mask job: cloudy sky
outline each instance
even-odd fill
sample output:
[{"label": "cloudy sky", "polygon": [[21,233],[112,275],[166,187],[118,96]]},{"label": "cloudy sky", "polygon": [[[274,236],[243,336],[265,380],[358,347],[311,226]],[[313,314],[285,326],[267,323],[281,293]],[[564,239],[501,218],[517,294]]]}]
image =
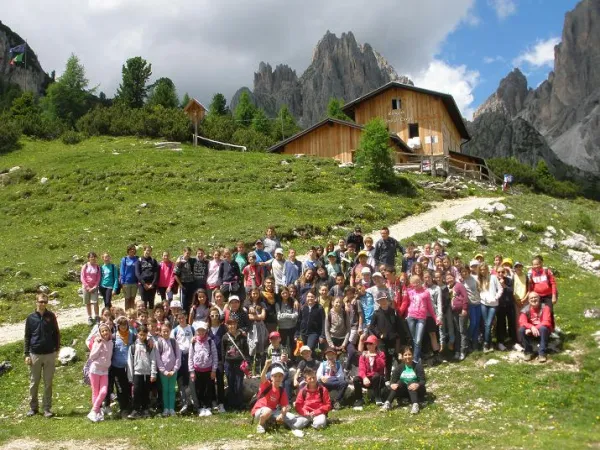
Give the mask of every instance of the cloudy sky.
[{"label": "cloudy sky", "polygon": [[153,79],[164,76],[172,78],[181,96],[185,91],[207,104],[215,92],[222,92],[229,98],[241,86],[251,86],[259,61],[288,64],[300,75],[310,63],[314,46],[327,30],[337,34],[351,30],[359,42],[367,42],[388,59],[400,74],[407,74],[420,86],[453,94],[464,115],[470,117],[473,110],[495,90],[500,79],[516,66],[521,68],[534,87],[545,79],[552,66],[554,45],[559,42],[565,13],[578,2],[571,0],[373,0],[368,2],[356,0],[303,1],[261,0],[248,1],[238,0],[60,0],[50,3],[45,0],[21,0],[4,9],[0,20],[29,41],[46,71],[56,70],[60,74],[70,53],[76,53],[85,67],[91,83],[112,97],[120,81],[122,65],[127,58],[140,55],[152,63]]}]

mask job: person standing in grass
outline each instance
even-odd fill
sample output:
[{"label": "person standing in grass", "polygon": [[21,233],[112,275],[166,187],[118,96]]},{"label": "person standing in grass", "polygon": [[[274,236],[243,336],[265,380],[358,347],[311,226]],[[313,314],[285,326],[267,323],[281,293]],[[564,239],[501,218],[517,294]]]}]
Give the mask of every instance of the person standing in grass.
[{"label": "person standing in grass", "polygon": [[212,292],[218,289],[225,295],[225,294],[221,289],[219,283],[219,274],[221,263],[221,253],[219,250],[215,250],[212,255],[213,259],[208,262],[208,269],[206,283],[207,291],[210,299]]},{"label": "person standing in grass", "polygon": [[510,267],[506,267],[506,259],[497,270],[496,275],[503,290],[497,309],[496,333],[497,341],[497,346],[500,351],[505,351],[507,348],[505,344],[507,336],[510,342],[509,345],[516,343],[516,329],[513,293],[513,279],[507,275],[510,271]]},{"label": "person standing in grass", "polygon": [[157,372],[156,355],[156,345],[152,345],[148,338],[149,331],[147,326],[141,325],[137,331],[137,341],[131,346],[128,357],[127,369],[129,382],[133,384],[133,410],[128,416],[129,419],[136,419],[142,417],[146,418],[150,416],[149,407],[151,385],[156,381]]},{"label": "person standing in grass", "polygon": [[191,257],[191,248],[186,246],[183,250],[183,255],[179,257],[175,266],[173,273],[174,278],[178,285],[180,290],[180,297],[183,311],[187,314],[190,309],[197,284],[194,275],[195,259]]},{"label": "person standing in grass", "polygon": [[104,420],[104,414],[101,408],[103,401],[107,395],[108,389],[109,370],[111,363],[114,345],[110,326],[106,323],[99,324],[99,332],[91,342],[91,351],[89,357],[91,364],[89,368],[89,375],[92,394],[92,408],[90,412],[87,416],[92,422],[96,422]]},{"label": "person standing in grass", "polygon": [[[113,387],[116,387],[117,399],[120,410],[121,418],[126,418],[129,413],[131,405],[131,387],[128,379],[127,366],[130,349],[136,340],[136,331],[129,323],[126,317],[121,316],[116,319],[116,332],[113,339],[114,343],[112,357],[111,366],[109,370],[109,393],[113,391]],[[104,407],[105,412],[108,412],[110,407],[110,394],[105,398]]]},{"label": "person standing in grass", "polygon": [[171,337],[171,324],[167,321],[161,325],[161,335],[157,344],[157,366],[162,389],[163,417],[175,416],[175,399],[177,375],[181,364],[181,351],[177,343],[176,339]]},{"label": "person standing in grass", "polygon": [[284,272],[285,284],[288,286],[296,283],[302,273],[302,263],[296,259],[296,249],[289,249],[288,254],[288,258],[284,265]]},{"label": "person standing in grass", "polygon": [[112,307],[112,295],[118,293],[119,285],[119,271],[115,264],[111,264],[111,258],[109,253],[104,253],[102,257],[103,259],[103,264],[101,267],[101,279],[99,287],[100,294],[102,295],[104,301],[105,307],[110,308]]},{"label": "person standing in grass", "polygon": [[421,354],[421,345],[422,339],[425,329],[425,324],[428,313],[433,319],[438,327],[441,323],[437,317],[431,301],[431,296],[428,290],[423,287],[421,279],[417,274],[410,277],[410,287],[408,291],[409,304],[407,311],[407,322],[414,344],[414,354],[416,362],[420,362]]},{"label": "person standing in grass", "polygon": [[139,285],[139,293],[147,309],[153,310],[159,276],[159,266],[156,260],[152,256],[152,247],[149,245],[145,245],[143,256],[137,260],[135,267],[135,272]]},{"label": "person standing in grass", "polygon": [[463,286],[467,293],[469,304],[468,310],[469,316],[469,322],[468,335],[470,342],[470,347],[471,351],[475,350],[478,345],[479,330],[481,319],[481,303],[479,287],[476,276],[478,271],[479,263],[476,259],[470,262],[470,268],[464,267],[461,270],[461,275],[463,279]]},{"label": "person standing in grass", "polygon": [[219,309],[215,307],[212,307],[209,312],[208,333],[210,337],[214,342],[217,350],[218,362],[216,373],[216,378],[215,382],[216,386],[216,395],[213,396],[218,404],[217,407],[219,413],[225,413],[224,402],[225,404],[224,377],[224,358],[223,358],[221,342],[224,335],[228,332],[227,326],[223,324]]},{"label": "person standing in grass", "polygon": [[395,398],[399,401],[403,398],[408,398],[412,405],[411,410],[412,415],[419,413],[419,403],[424,401],[426,393],[425,384],[426,380],[424,370],[421,364],[414,361],[413,356],[413,352],[410,346],[405,346],[401,353],[401,362],[396,368],[392,374],[390,381],[390,392],[386,401],[382,407],[382,411],[389,411]]},{"label": "person standing in grass", "polygon": [[223,251],[223,259],[221,259],[218,271],[217,285],[219,286],[224,295],[226,300],[228,299],[230,295],[237,295],[240,288],[241,272],[239,267],[236,262],[232,260],[232,254],[230,249],[226,248]]},{"label": "person standing in grass", "polygon": [[216,372],[218,367],[218,355],[216,346],[214,341],[209,335],[207,331],[209,327],[207,322],[198,322],[196,329],[196,335],[193,339],[190,348],[190,354],[188,362],[188,368],[191,380],[194,384],[198,402],[199,416],[204,417],[212,415],[211,409],[215,387]]},{"label": "person standing in grass", "polygon": [[[513,267],[513,294],[515,315],[514,322],[518,325],[521,310],[526,306],[527,302],[528,284],[528,280],[526,272],[523,269],[523,263],[516,261]],[[523,349],[520,343],[520,337],[517,331],[516,336],[517,342],[514,349],[522,351]]]},{"label": "person standing in grass", "polygon": [[262,240],[264,247],[264,251],[268,253],[273,257],[275,256],[275,250],[281,247],[280,241],[275,232],[275,227],[269,226],[266,231],[266,236]]},{"label": "person standing in grass", "polygon": [[315,292],[312,290],[306,294],[306,302],[299,312],[298,321],[298,327],[296,337],[309,347],[314,352],[320,343],[326,343],[324,328],[325,313],[323,309],[317,301]]},{"label": "person standing in grass", "polygon": [[52,388],[56,356],[60,346],[60,334],[56,316],[47,309],[48,298],[46,294],[39,293],[36,297],[36,311],[30,314],[26,319],[24,344],[25,364],[30,367],[30,409],[27,414],[27,418],[36,415],[39,410],[38,390],[42,374],[44,378],[44,391],[43,400],[44,416],[49,419],[54,415],[51,411],[52,401]]},{"label": "person standing in grass", "polygon": [[125,299],[125,310],[135,307],[135,299],[138,288],[138,281],[135,269],[138,258],[136,255],[136,247],[134,243],[127,246],[127,255],[121,259],[119,274],[119,281],[122,285],[122,289]]},{"label": "person standing in grass", "polygon": [[[182,406],[180,413],[185,414],[190,407],[191,402],[190,398],[195,399],[193,392],[188,393],[189,385],[189,372],[188,368],[189,352],[192,340],[194,336],[194,328],[187,323],[187,317],[184,312],[180,312],[175,316],[178,324],[171,332],[171,337],[175,339],[181,352],[181,363],[177,375],[177,379],[178,389],[180,394]],[[172,302],[172,309],[181,310],[179,301]]]},{"label": "person standing in grass", "polygon": [[89,252],[87,256],[88,262],[82,266],[80,277],[82,285],[83,296],[83,300],[88,316],[88,325],[92,325],[99,320],[99,309],[98,305],[99,287],[101,280],[101,270],[97,263],[97,256],[95,252]]},{"label": "person standing in grass", "polygon": [[173,273],[174,265],[170,258],[169,252],[165,251],[162,255],[162,259],[159,265],[159,275],[157,284],[157,288],[163,304],[168,304],[172,301],[173,297],[173,292],[168,290],[173,281]]},{"label": "person standing in grass", "polygon": [[230,317],[226,320],[228,331],[223,337],[221,341],[222,348],[221,353],[224,358],[224,369],[226,374],[228,387],[227,395],[228,403],[228,408],[241,410],[243,406],[243,382],[245,374],[242,365],[245,360],[247,364],[248,347],[247,338],[238,328],[238,321],[236,317]]},{"label": "person standing in grass", "polygon": [[477,280],[480,293],[480,297],[482,314],[482,318],[484,322],[484,353],[493,351],[492,342],[492,324],[493,324],[500,298],[503,292],[503,288],[495,275],[490,274],[489,266],[485,263],[479,265],[479,274]]},{"label": "person standing in grass", "polygon": [[455,359],[462,361],[465,359],[468,347],[467,324],[469,303],[468,294],[462,283],[458,282],[452,272],[447,272],[445,276],[450,296],[450,307],[453,321],[454,333],[450,337],[460,337],[460,351],[458,346],[458,342],[451,341],[450,349],[454,349],[455,353]]}]

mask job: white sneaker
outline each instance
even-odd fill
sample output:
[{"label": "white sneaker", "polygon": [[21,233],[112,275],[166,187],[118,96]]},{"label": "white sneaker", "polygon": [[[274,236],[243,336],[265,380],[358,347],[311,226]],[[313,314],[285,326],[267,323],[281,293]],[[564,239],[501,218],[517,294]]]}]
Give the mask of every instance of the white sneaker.
[{"label": "white sneaker", "polygon": [[383,412],[386,412],[391,410],[391,405],[389,401],[386,401],[381,408],[382,413]]},{"label": "white sneaker", "polygon": [[411,410],[411,414],[415,414],[419,413],[419,404],[417,403],[413,403],[412,406]]},{"label": "white sneaker", "polygon": [[206,408],[204,414],[205,417],[212,416],[212,413],[210,409],[208,408]]},{"label": "white sneaker", "polygon": [[258,424],[260,425],[257,425],[256,432],[259,434],[263,434],[267,431],[265,429],[262,425]]},{"label": "white sneaker", "polygon": [[87,417],[89,420],[95,423],[99,421],[97,413],[95,411],[91,410],[88,414]]},{"label": "white sneaker", "polygon": [[221,413],[221,414],[226,412],[226,411],[223,404],[219,404],[218,407],[218,412]]},{"label": "white sneaker", "polygon": [[524,348],[518,343],[516,343],[513,347],[513,349],[517,351],[522,352],[524,351]]},{"label": "white sneaker", "polygon": [[104,416],[104,411],[101,409],[99,413],[97,413],[97,421],[103,421],[105,417]]},{"label": "white sneaker", "polygon": [[292,433],[295,437],[302,438],[304,437],[304,433],[303,431],[298,429],[294,429],[293,431],[292,429]]},{"label": "white sneaker", "polygon": [[505,351],[507,350],[506,346],[502,343],[499,343],[498,345],[498,349],[501,351]]}]

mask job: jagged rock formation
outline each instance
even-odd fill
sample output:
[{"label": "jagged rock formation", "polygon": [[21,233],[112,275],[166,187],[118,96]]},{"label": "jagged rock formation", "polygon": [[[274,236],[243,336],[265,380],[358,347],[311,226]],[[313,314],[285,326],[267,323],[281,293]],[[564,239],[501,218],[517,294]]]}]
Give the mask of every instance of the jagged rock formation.
[{"label": "jagged rock formation", "polygon": [[[350,101],[390,81],[396,80],[404,83],[413,84],[407,77],[400,77],[389,63],[368,44],[359,45],[351,32],[343,33],[340,38],[328,31],[315,47],[311,64],[298,79],[295,71],[286,65],[278,65],[273,71],[271,65],[261,62],[254,76],[254,89],[250,92],[255,105],[264,109],[268,115],[274,116],[282,105],[286,105],[303,126],[309,126],[323,118],[330,98],[334,97]],[[237,91],[231,100],[231,108],[235,108],[241,92],[249,89],[245,87]]]},{"label": "jagged rock formation", "polygon": [[28,47],[26,56],[27,60],[27,68],[23,64],[16,66],[10,66],[10,60],[9,49],[25,42],[20,36],[0,21],[0,80],[16,84],[20,86],[22,90],[28,90],[42,95],[51,78],[44,72],[35,54],[32,49]]},{"label": "jagged rock formation", "polygon": [[600,184],[600,73],[597,69],[600,65],[600,0],[583,0],[571,11],[566,14],[561,43],[555,47],[554,70],[542,84],[535,89],[528,88],[526,77],[516,68],[501,81],[498,90],[479,107],[474,115],[474,122],[468,125],[473,138],[464,148],[466,152],[483,157],[515,157],[523,163],[535,165],[539,159],[544,159],[556,177],[583,183],[585,189],[596,189]]}]

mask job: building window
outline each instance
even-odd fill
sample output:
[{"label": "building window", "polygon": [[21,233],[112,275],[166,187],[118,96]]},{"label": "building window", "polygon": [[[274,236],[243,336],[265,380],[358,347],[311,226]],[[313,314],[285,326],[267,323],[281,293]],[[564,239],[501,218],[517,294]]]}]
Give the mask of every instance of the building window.
[{"label": "building window", "polygon": [[398,110],[402,109],[401,103],[401,99],[399,98],[396,98],[392,99],[392,110]]},{"label": "building window", "polygon": [[419,137],[419,128],[418,123],[412,123],[408,125],[409,131],[409,139],[416,137]]}]

